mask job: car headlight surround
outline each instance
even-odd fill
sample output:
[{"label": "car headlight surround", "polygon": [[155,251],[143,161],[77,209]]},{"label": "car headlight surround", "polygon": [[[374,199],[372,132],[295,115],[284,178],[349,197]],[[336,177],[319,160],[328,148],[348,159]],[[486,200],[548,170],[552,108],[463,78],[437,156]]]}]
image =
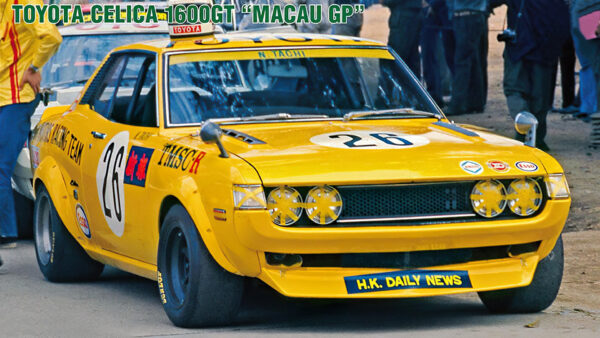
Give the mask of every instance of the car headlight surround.
[{"label": "car headlight surround", "polygon": [[243,185],[233,184],[233,192],[234,206],[236,209],[247,210],[266,209],[266,201],[264,191],[262,185]]},{"label": "car headlight surround", "polygon": [[492,218],[501,214],[504,210],[507,204],[505,187],[501,182],[494,180],[479,181],[473,188],[470,197],[472,206],[475,212],[480,215],[487,218]]},{"label": "car headlight surround", "polygon": [[536,180],[529,178],[520,178],[522,179],[517,179],[511,182],[507,189],[507,203],[510,210],[516,215],[525,217],[533,214],[540,209],[543,199],[542,191],[540,186]]},{"label": "car headlight surround", "polygon": [[325,225],[332,223],[338,219],[342,211],[343,202],[340,193],[335,188],[325,185],[312,188],[307,194],[305,201],[305,208],[308,218],[316,224]]},{"label": "car headlight surround", "polygon": [[552,174],[548,175],[545,179],[546,188],[547,190],[548,198],[553,199],[566,199],[570,197],[570,192],[567,180],[565,175],[561,173],[562,174]]},{"label": "car headlight surround", "polygon": [[301,195],[296,189],[286,186],[281,186],[272,190],[267,197],[267,208],[271,216],[272,222],[277,225],[284,226],[289,226],[297,222],[302,214],[303,208],[303,203]]}]

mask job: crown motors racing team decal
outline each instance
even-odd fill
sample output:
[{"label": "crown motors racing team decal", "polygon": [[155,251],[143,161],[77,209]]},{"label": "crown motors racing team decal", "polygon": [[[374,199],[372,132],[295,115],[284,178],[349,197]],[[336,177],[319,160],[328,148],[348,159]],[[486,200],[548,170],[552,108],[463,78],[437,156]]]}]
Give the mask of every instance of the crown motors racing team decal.
[{"label": "crown motors racing team decal", "polygon": [[472,286],[468,272],[464,270],[406,270],[404,271],[399,271],[344,277],[344,280],[348,294],[394,290],[403,289],[420,289],[443,288],[471,288]]},{"label": "crown motors racing team decal", "polygon": [[515,163],[515,167],[522,171],[527,172],[534,172],[538,170],[538,166],[534,163],[526,161],[519,161]]},{"label": "crown motors racing team decal", "polygon": [[327,147],[347,149],[402,149],[423,146],[429,143],[429,139],[422,136],[416,135],[399,134],[395,132],[383,131],[355,130],[353,131],[328,133],[315,136],[310,139],[312,143]]},{"label": "crown motors racing team decal", "polygon": [[129,141],[129,131],[124,131],[115,135],[106,145],[99,159],[96,176],[97,190],[101,207],[107,223],[112,232],[119,237],[123,236],[124,230],[125,213],[124,204],[124,178],[126,163],[126,153]]},{"label": "crown motors racing team decal", "polygon": [[504,173],[502,172],[507,172],[510,170],[510,166],[506,163],[501,161],[495,160],[491,160],[487,162],[487,166],[491,169],[497,172]]},{"label": "crown motors racing team decal", "polygon": [[460,163],[460,167],[466,172],[475,175],[481,174],[483,172],[483,168],[482,165],[478,163],[473,161],[466,160],[461,162]]},{"label": "crown motors racing team decal", "polygon": [[78,203],[76,206],[76,220],[81,230],[87,238],[91,238],[91,233],[88,220],[84,210],[82,206]]}]

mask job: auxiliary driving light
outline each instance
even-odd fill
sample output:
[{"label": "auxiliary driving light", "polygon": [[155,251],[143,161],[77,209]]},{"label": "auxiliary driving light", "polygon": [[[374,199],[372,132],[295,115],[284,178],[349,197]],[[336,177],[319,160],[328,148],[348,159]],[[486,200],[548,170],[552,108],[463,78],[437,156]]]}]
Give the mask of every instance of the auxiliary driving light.
[{"label": "auxiliary driving light", "polygon": [[288,226],[293,224],[298,221],[302,213],[303,207],[301,195],[298,191],[290,187],[282,186],[272,190],[269,194],[267,200],[267,208],[274,224],[282,226]]},{"label": "auxiliary driving light", "polygon": [[511,211],[515,214],[521,216],[529,216],[538,211],[543,201],[541,188],[537,181],[529,178],[521,178],[523,179],[518,179],[511,182],[507,189],[507,203]]},{"label": "auxiliary driving light", "polygon": [[501,182],[494,180],[489,180],[485,181],[481,181],[476,184],[473,189],[470,196],[472,206],[475,212],[480,215],[487,218],[492,218],[501,214],[505,208],[507,203],[505,188]]},{"label": "auxiliary driving light", "polygon": [[342,199],[340,194],[335,188],[325,185],[323,186],[318,186],[313,188],[309,191],[305,200],[305,206],[308,217],[314,222],[321,225],[329,224],[337,220],[342,210]]}]

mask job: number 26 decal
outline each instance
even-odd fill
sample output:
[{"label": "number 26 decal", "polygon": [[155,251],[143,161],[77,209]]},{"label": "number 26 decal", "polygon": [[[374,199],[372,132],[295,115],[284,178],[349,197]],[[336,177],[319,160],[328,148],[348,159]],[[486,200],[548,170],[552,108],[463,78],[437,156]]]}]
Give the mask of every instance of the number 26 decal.
[{"label": "number 26 decal", "polygon": [[319,135],[312,137],[310,142],[320,145],[328,147],[350,149],[400,149],[421,146],[429,143],[428,139],[422,136],[416,135],[405,135],[394,132],[390,132],[359,130],[358,131],[342,132],[337,132]]},{"label": "number 26 decal", "polygon": [[106,145],[99,159],[98,163],[96,176],[97,190],[102,211],[109,227],[115,235],[121,237],[124,232],[124,216],[125,212],[124,207],[124,173],[126,161],[125,155],[127,150],[129,139],[129,132],[121,132],[114,136]]}]

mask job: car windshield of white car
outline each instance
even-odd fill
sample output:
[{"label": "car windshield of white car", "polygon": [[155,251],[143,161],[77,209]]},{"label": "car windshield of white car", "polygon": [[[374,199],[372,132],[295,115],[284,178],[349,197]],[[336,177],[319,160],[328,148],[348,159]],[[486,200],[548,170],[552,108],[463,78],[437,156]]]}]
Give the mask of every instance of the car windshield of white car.
[{"label": "car windshield of white car", "polygon": [[[434,113],[439,111],[406,68],[391,56],[387,58],[346,56],[340,57],[302,57],[308,55],[302,51],[287,50],[285,55],[301,57],[269,58],[267,53],[259,54],[259,58],[249,58],[248,51],[237,59],[233,56],[219,60],[206,60],[193,54],[179,54],[170,56],[167,76],[168,94],[168,122],[171,126],[197,124],[209,119],[244,122],[261,120],[261,116],[265,116],[265,120],[277,120],[278,115],[283,120],[298,118],[341,118],[347,113],[355,111],[374,111],[405,108]],[[388,114],[387,118],[417,118],[414,114],[404,116]],[[366,118],[381,118],[381,115],[373,115]]]}]

